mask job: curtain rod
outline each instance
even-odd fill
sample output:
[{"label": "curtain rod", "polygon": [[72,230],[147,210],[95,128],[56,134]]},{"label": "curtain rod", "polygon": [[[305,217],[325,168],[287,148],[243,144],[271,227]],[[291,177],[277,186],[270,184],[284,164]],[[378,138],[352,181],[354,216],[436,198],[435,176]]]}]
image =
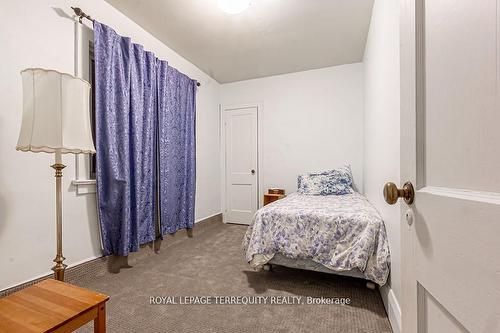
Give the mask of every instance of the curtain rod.
[{"label": "curtain rod", "polygon": [[[71,7],[73,10],[76,16],[78,16],[79,20],[79,23],[82,23],[83,18],[87,19],[92,22],[94,22],[94,19],[93,19],[80,8],[78,7]],[[201,86],[201,83],[197,81],[196,84],[198,87]]]}]

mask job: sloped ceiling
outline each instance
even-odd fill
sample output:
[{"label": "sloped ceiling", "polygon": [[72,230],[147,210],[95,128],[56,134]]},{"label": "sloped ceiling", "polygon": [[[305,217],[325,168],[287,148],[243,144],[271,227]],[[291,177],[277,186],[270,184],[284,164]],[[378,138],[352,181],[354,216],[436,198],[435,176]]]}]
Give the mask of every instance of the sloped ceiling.
[{"label": "sloped ceiling", "polygon": [[234,15],[224,13],[217,7],[217,0],[106,0],[168,46],[200,68],[219,82],[223,83],[351,63],[362,61],[371,15],[373,0],[252,0],[249,8],[242,13]]}]

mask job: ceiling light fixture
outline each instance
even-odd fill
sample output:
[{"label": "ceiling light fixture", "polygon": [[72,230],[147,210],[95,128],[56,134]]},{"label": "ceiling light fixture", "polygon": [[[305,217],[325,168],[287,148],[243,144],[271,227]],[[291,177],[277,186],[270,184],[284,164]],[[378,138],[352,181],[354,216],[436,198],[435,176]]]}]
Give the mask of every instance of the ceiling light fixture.
[{"label": "ceiling light fixture", "polygon": [[226,13],[231,14],[237,14],[242,12],[248,8],[250,4],[250,0],[218,0],[217,2],[220,9]]}]

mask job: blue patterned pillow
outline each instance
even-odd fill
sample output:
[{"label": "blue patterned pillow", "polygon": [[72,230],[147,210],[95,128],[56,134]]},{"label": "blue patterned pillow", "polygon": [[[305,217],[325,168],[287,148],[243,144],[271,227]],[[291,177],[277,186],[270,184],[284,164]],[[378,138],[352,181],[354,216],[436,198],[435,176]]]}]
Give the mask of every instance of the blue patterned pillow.
[{"label": "blue patterned pillow", "polygon": [[345,166],[340,168],[322,172],[304,174],[298,176],[298,192],[302,194],[313,195],[340,195],[349,194],[354,192],[352,186],[353,184],[350,166]]}]

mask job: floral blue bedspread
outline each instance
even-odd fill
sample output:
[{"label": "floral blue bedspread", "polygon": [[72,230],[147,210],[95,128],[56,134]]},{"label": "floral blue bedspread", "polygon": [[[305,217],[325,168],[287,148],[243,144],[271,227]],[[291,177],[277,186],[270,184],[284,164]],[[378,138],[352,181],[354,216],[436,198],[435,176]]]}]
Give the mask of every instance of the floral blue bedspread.
[{"label": "floral blue bedspread", "polygon": [[272,259],[273,255],[278,253],[292,259],[309,259],[321,264],[334,271],[348,271],[356,268],[363,273],[366,278],[382,286],[386,283],[390,269],[390,255],[387,237],[384,223],[376,209],[365,197],[358,193],[341,195],[317,196],[294,193],[286,197],[262,208],[256,212],[252,223],[247,230],[243,243],[246,254],[246,260],[253,266],[259,266]]}]

